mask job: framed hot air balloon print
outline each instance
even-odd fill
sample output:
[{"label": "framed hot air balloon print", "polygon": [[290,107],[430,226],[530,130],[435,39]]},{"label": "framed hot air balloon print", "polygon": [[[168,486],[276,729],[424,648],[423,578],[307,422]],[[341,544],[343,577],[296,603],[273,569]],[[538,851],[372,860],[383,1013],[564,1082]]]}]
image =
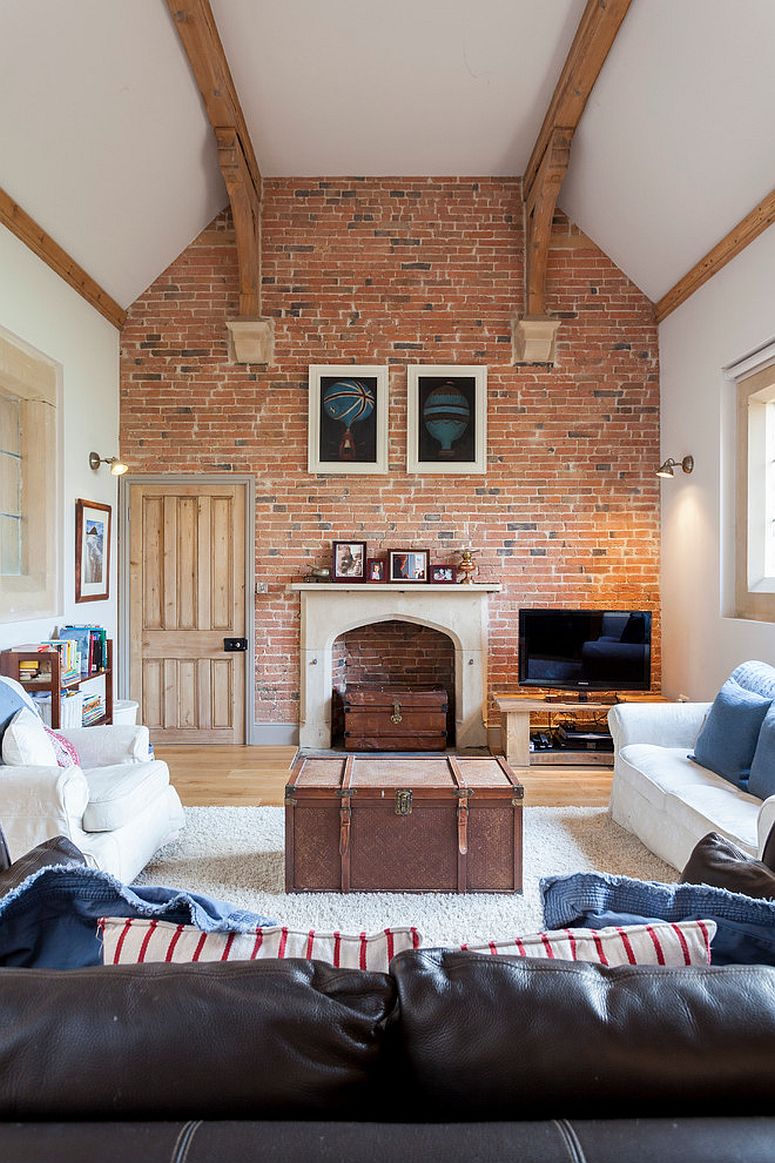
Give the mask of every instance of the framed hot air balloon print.
[{"label": "framed hot air balloon print", "polygon": [[487,367],[477,365],[410,365],[407,369],[407,471],[412,473],[485,474],[486,465]]},{"label": "framed hot air balloon print", "polygon": [[371,474],[388,472],[387,412],[388,408],[388,366],[370,365],[310,365],[309,376],[308,470],[312,473]]}]

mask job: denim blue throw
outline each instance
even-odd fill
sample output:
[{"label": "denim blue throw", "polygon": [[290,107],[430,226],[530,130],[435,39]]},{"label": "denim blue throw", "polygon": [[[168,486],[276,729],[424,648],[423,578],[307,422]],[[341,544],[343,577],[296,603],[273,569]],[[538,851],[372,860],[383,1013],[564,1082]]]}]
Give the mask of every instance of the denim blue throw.
[{"label": "denim blue throw", "polygon": [[157,886],[126,886],[107,873],[73,863],[38,868],[14,883],[13,866],[0,875],[0,965],[7,966],[69,969],[100,965],[102,961],[101,943],[97,933],[97,919],[102,916],[158,918],[175,923],[194,925],[203,931],[253,931],[256,927],[277,924],[273,919],[238,909],[231,904],[182,890]]},{"label": "denim blue throw", "polygon": [[775,964],[775,900],[754,899],[719,888],[684,883],[664,884],[589,872],[542,879],[540,886],[544,911],[544,924],[547,929],[581,926],[598,929],[611,925],[639,924],[649,920],[711,919],[719,926],[711,948],[713,965],[740,964]]}]

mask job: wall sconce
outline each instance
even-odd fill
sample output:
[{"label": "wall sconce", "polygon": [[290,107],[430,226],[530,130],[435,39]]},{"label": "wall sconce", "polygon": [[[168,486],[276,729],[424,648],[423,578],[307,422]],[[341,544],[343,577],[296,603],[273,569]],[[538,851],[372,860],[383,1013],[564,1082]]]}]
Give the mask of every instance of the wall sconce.
[{"label": "wall sconce", "polygon": [[97,471],[102,463],[110,466],[110,470],[112,474],[118,476],[122,475],[128,471],[128,465],[123,462],[117,457],[101,458],[95,451],[89,452],[89,465],[92,470]]},{"label": "wall sconce", "polygon": [[692,455],[685,455],[680,462],[671,457],[667,458],[663,463],[655,472],[658,477],[670,479],[674,477],[674,468],[679,465],[685,474],[690,474],[694,468],[694,459]]}]

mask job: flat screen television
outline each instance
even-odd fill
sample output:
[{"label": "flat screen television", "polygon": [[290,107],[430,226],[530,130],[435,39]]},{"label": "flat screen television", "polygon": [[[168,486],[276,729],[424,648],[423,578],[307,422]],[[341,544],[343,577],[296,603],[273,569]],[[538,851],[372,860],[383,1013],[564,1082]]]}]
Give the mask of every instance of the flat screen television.
[{"label": "flat screen television", "polygon": [[519,685],[572,690],[649,690],[651,681],[651,613],[642,611],[538,609],[521,609],[519,615]]}]

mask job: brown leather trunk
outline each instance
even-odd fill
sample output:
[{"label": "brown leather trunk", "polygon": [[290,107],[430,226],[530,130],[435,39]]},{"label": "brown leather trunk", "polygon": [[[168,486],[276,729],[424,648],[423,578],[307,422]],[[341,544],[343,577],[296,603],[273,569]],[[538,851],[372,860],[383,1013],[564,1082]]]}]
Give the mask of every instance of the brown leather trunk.
[{"label": "brown leather trunk", "polygon": [[448,698],[446,690],[414,690],[395,687],[351,688],[344,693],[344,745],[346,750],[369,751],[401,751],[422,750],[443,751],[447,745],[447,720]]},{"label": "brown leather trunk", "polygon": [[504,759],[490,756],[375,756],[303,757],[295,763],[286,791],[285,849],[286,891],[517,892],[522,892],[522,809],[524,789]]}]

